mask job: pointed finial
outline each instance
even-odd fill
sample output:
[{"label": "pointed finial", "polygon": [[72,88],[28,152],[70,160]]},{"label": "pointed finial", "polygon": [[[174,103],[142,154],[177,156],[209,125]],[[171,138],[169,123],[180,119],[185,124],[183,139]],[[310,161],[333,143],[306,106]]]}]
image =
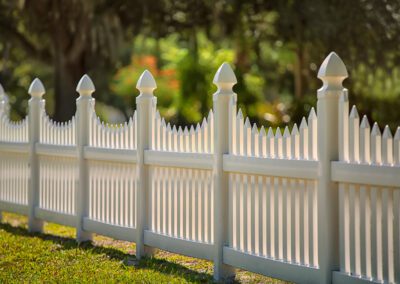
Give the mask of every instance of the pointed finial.
[{"label": "pointed finial", "polygon": [[137,83],[136,87],[141,93],[142,94],[152,95],[152,93],[157,87],[155,80],[152,74],[147,70],[145,70],[141,75]]},{"label": "pointed finial", "polygon": [[224,62],[219,68],[216,73],[214,77],[213,82],[218,88],[219,90],[232,91],[232,87],[237,83],[237,80],[235,75],[231,67],[228,63]]},{"label": "pointed finial", "polygon": [[364,115],[360,125],[360,128],[366,128],[364,129],[368,128],[369,130],[370,126],[368,119],[366,115]]},{"label": "pointed finial", "polygon": [[91,94],[95,91],[95,87],[90,77],[86,74],[84,74],[80,80],[77,86],[76,91],[82,96],[91,96]]},{"label": "pointed finial", "polygon": [[327,90],[342,90],[343,88],[342,83],[344,79],[348,77],[348,73],[345,65],[339,56],[335,52],[331,52],[325,59],[322,64],[318,72],[318,77],[323,81],[323,85],[322,89]]},{"label": "pointed finial", "polygon": [[45,89],[40,79],[36,78],[32,81],[32,82],[29,88],[28,93],[33,97],[41,98],[44,94],[45,93]]}]

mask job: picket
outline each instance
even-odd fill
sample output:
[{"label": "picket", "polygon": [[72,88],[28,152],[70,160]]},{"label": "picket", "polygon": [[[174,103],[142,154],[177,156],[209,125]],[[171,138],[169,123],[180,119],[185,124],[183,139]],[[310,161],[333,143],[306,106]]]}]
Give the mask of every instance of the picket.
[{"label": "picket", "polygon": [[213,80],[219,90],[213,95],[213,109],[199,123],[188,126],[173,125],[160,115],[154,93],[157,84],[149,71],[143,72],[137,84],[140,94],[136,101],[137,109],[127,121],[121,124],[109,124],[100,120],[95,112],[92,94],[95,88],[90,78],[85,74],[78,85],[77,113],[67,122],[59,123],[50,119],[45,110],[44,87],[38,78],[33,81],[30,88],[29,115],[17,123],[9,119],[8,98],[0,85],[0,211],[8,211],[29,215],[28,228],[32,231],[41,231],[44,220],[77,227],[77,241],[90,240],[93,232],[118,239],[136,242],[136,257],[152,255],[155,248],[214,261],[214,280],[223,280],[234,276],[236,267],[299,283],[365,283],[369,282],[400,283],[400,126],[393,134],[386,125],[382,133],[376,121],[371,129],[367,116],[360,117],[355,106],[349,111],[348,91],[341,84],[348,74],[344,64],[334,52],[324,60],[318,74],[324,85],[318,91],[318,113],[311,107],[308,117],[302,117],[300,124],[277,129],[252,123],[237,106],[237,96],[232,89],[237,79],[227,62],[220,67]]}]

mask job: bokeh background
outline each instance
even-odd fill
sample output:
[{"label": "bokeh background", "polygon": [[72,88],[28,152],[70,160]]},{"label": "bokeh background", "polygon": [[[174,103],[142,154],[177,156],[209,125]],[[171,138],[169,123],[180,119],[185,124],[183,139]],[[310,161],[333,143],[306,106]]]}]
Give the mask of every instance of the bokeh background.
[{"label": "bokeh background", "polygon": [[75,112],[76,85],[83,73],[89,73],[96,86],[96,109],[101,118],[110,122],[122,122],[133,113],[138,92],[134,86],[143,69],[149,69],[156,78],[158,88],[155,92],[161,114],[171,122],[186,125],[200,121],[212,106],[212,94],[215,90],[212,79],[221,62],[228,61],[234,69],[239,82],[234,88],[238,95],[238,102],[251,121],[275,127],[300,121],[301,116],[306,115],[316,101],[316,91],[322,83],[316,78],[319,66],[329,51],[336,51],[345,62],[350,75],[344,84],[349,90],[350,104],[356,104],[360,112],[379,122],[382,126],[389,124],[393,131],[400,121],[400,1],[396,0],[313,0],[246,1],[234,0],[142,0],[0,0],[0,81],[9,97],[12,108],[12,119],[17,120],[25,116],[29,97],[27,90],[33,78],[39,77],[46,86],[47,112],[57,121],[68,121]]}]

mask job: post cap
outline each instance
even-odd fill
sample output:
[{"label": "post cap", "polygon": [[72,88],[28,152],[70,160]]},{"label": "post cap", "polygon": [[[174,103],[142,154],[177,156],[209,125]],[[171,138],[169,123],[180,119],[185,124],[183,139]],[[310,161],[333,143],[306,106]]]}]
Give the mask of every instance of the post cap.
[{"label": "post cap", "polygon": [[322,80],[324,84],[323,88],[327,90],[336,90],[343,89],[342,83],[344,79],[348,77],[348,73],[345,65],[339,56],[335,52],[331,52],[325,59],[321,65],[318,73],[317,77]]},{"label": "post cap", "polygon": [[325,59],[321,65],[320,68],[318,72],[318,78],[331,77],[341,77],[346,78],[348,77],[348,73],[345,65],[341,58],[334,52],[331,52]]},{"label": "post cap", "polygon": [[141,93],[147,92],[151,93],[153,90],[157,88],[156,82],[152,74],[146,69],[141,75],[138,80],[136,87]]},{"label": "post cap", "polygon": [[214,77],[213,82],[219,89],[222,89],[231,90],[233,86],[237,83],[237,80],[235,75],[231,67],[228,63],[224,62],[219,68],[216,73]]},{"label": "post cap", "polygon": [[44,94],[45,93],[45,89],[40,79],[36,78],[32,81],[32,82],[29,88],[28,93],[33,97],[41,98]]},{"label": "post cap", "polygon": [[81,95],[89,95],[89,96],[95,91],[95,87],[92,81],[88,75],[86,74],[84,74],[80,80],[77,86],[76,91]]}]

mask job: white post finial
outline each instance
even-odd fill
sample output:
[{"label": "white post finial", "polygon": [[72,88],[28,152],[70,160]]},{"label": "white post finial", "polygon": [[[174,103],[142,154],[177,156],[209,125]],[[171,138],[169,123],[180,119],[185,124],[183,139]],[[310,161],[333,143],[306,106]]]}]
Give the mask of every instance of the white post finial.
[{"label": "white post finial", "polygon": [[91,94],[95,91],[95,87],[90,77],[86,74],[84,74],[80,80],[77,86],[76,91],[82,96],[91,96]]},{"label": "white post finial", "polygon": [[231,67],[228,63],[224,62],[219,68],[216,73],[214,77],[213,82],[218,88],[220,92],[225,91],[232,91],[232,87],[237,83],[237,80],[235,75]]},{"label": "white post finial", "polygon": [[322,91],[337,90],[343,90],[342,81],[348,77],[348,73],[345,65],[339,56],[335,52],[331,52],[325,59],[321,65],[318,74],[318,78],[322,80],[323,84],[322,88],[318,91],[318,95],[322,95]]},{"label": "white post finial", "polygon": [[146,70],[141,74],[137,83],[136,88],[140,91],[141,95],[152,95],[153,91],[157,88],[156,82],[153,76],[150,71]]},{"label": "white post finial", "polygon": [[36,78],[32,81],[32,82],[29,88],[28,93],[33,97],[41,98],[45,93],[45,89],[40,79]]}]

